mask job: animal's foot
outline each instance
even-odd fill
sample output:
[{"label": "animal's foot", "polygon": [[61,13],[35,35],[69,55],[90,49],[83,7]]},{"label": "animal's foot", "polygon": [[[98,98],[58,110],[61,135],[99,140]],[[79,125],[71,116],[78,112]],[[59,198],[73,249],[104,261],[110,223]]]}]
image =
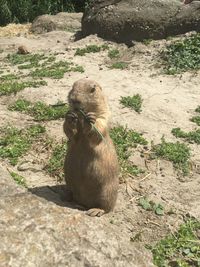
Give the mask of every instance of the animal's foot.
[{"label": "animal's foot", "polygon": [[91,209],[90,209],[85,213],[88,215],[92,217],[96,217],[94,216],[101,217],[104,213],[105,215],[105,211],[103,209],[93,208]]}]

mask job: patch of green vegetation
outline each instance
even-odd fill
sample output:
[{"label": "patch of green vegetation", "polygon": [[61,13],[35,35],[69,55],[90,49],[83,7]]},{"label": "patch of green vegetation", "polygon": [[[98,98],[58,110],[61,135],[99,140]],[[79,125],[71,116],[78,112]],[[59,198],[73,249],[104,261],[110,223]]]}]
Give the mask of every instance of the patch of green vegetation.
[{"label": "patch of green vegetation", "polygon": [[139,206],[140,206],[144,209],[148,211],[152,211],[156,213],[155,214],[160,216],[164,215],[164,207],[160,204],[158,202],[158,204],[152,201],[147,199],[146,197],[143,197],[139,199],[139,204],[138,202]]},{"label": "patch of green vegetation", "polygon": [[108,57],[112,59],[114,58],[118,58],[120,54],[120,51],[117,49],[111,49],[113,50],[109,50],[108,53]]},{"label": "patch of green vegetation", "polygon": [[112,128],[110,132],[110,135],[116,147],[117,152],[121,167],[122,174],[123,173],[127,173],[133,175],[137,175],[141,173],[143,173],[143,171],[129,161],[129,157],[131,156],[131,152],[130,149],[135,148],[136,148],[138,144],[145,145],[147,144],[147,142],[142,136],[142,135],[132,130],[127,130],[129,129],[122,127],[124,126],[117,126],[113,128]]},{"label": "patch of green vegetation", "polygon": [[30,103],[32,102],[25,100],[27,99],[18,99],[15,103],[9,106],[8,109],[12,111],[16,111],[23,112],[31,116],[33,116],[36,121],[45,121],[56,120],[62,118],[64,118],[66,113],[68,110],[68,106],[63,104],[60,102],[53,106],[50,106],[44,103],[39,101],[35,103]]},{"label": "patch of green vegetation", "polygon": [[12,177],[17,184],[23,186],[27,188],[27,186],[26,181],[24,177],[14,172],[10,172],[11,177]]},{"label": "patch of green vegetation", "polygon": [[42,81],[26,81],[16,82],[18,81],[10,82],[4,82],[0,83],[0,96],[3,95],[9,95],[13,93],[15,94],[20,91],[28,87],[34,87],[34,88],[46,85],[48,84],[46,82],[41,80]]},{"label": "patch of green vegetation", "polygon": [[199,126],[200,126],[200,116],[193,116],[191,119],[191,121],[195,123]]},{"label": "patch of green vegetation", "polygon": [[167,74],[171,74],[172,75],[190,70],[195,70],[200,69],[200,34],[198,33],[193,35],[189,37],[187,37],[180,41],[176,41],[169,45],[167,47],[166,51],[163,51],[161,55],[166,65],[166,70]]},{"label": "patch of green vegetation", "polygon": [[50,158],[46,167],[45,168],[46,170],[51,176],[59,178],[57,179],[59,180],[63,180],[64,176],[64,161],[67,149],[67,144],[68,143],[64,142],[62,144],[54,146],[51,157]]},{"label": "patch of green vegetation", "polygon": [[195,112],[200,113],[200,106],[198,106],[195,110]]},{"label": "patch of green vegetation", "polygon": [[189,172],[189,166],[190,152],[190,148],[186,145],[183,143],[178,142],[174,143],[170,142],[166,142],[164,138],[162,138],[161,143],[162,144],[155,145],[153,146],[153,150],[156,156],[170,161],[173,163],[174,167],[180,170],[181,170],[183,175],[187,175]]},{"label": "patch of green vegetation", "polygon": [[2,75],[0,78],[1,81],[10,81],[18,79],[19,77],[14,74],[5,74],[7,75]]},{"label": "patch of green vegetation", "polygon": [[173,135],[177,138],[182,138],[191,143],[195,143],[200,144],[200,129],[196,129],[198,130],[188,132],[188,133],[183,131],[179,128],[173,128],[175,129],[171,129],[173,130],[171,131]]},{"label": "patch of green vegetation", "polygon": [[74,55],[83,56],[88,53],[95,53],[106,50],[109,48],[108,45],[100,45],[102,46],[94,45],[88,45],[84,48],[77,48],[77,49]]},{"label": "patch of green vegetation", "polygon": [[[16,65],[21,65],[17,67],[20,69],[28,69],[39,66],[39,62],[47,58],[44,54],[28,54],[24,55],[18,54],[9,54],[7,57],[8,60],[11,64]],[[28,64],[26,64],[23,63],[27,63]],[[24,65],[23,65],[21,64],[25,64]]]},{"label": "patch of green vegetation", "polygon": [[199,238],[200,226],[200,222],[195,219],[190,219],[180,226],[177,232],[171,234],[160,241],[154,246],[150,245],[147,246],[151,251],[153,255],[154,264],[159,267],[166,267],[170,266],[179,267],[188,267],[192,266],[196,267],[200,266],[200,242]]},{"label": "patch of green vegetation", "polygon": [[127,68],[128,67],[128,63],[124,62],[117,62],[113,63],[110,67],[112,69],[119,69],[123,70]]},{"label": "patch of green vegetation", "polygon": [[124,107],[127,107],[132,109],[139,113],[141,112],[141,108],[143,100],[142,99],[141,95],[137,94],[136,95],[124,97],[121,97],[120,102]]},{"label": "patch of green vegetation", "polygon": [[60,62],[56,62],[51,65],[45,67],[45,66],[40,67],[31,72],[30,75],[34,77],[47,77],[55,79],[59,79],[63,78],[65,73],[68,72],[84,72],[84,70],[82,66],[76,65],[72,65],[74,64],[69,62],[63,61],[58,61]]},{"label": "patch of green vegetation", "polygon": [[1,127],[0,148],[0,157],[2,158],[6,158],[9,160],[10,164],[15,165],[18,163],[18,159],[22,156],[30,149],[31,145],[34,141],[36,139],[42,134],[45,132],[45,128],[43,126],[39,125],[33,125],[26,129],[22,129],[20,130],[14,127],[9,126],[2,128]]},{"label": "patch of green vegetation", "polygon": [[145,39],[141,42],[143,42],[143,44],[148,45],[154,40],[151,39]]}]

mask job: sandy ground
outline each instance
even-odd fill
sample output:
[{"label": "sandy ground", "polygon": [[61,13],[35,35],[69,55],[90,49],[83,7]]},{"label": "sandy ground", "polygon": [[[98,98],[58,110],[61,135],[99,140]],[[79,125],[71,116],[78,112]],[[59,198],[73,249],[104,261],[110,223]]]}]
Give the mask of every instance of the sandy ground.
[{"label": "sandy ground", "polygon": [[[0,47],[3,51],[0,55],[1,70],[6,70],[6,64],[3,59],[8,53],[16,52],[18,45],[25,45],[33,53],[43,52],[47,54],[57,52],[57,59],[69,60],[84,67],[85,73],[66,73],[63,79],[59,80],[45,79],[49,85],[39,88],[26,88],[15,96],[1,96],[0,101],[0,124],[5,126],[8,122],[18,127],[23,127],[32,123],[31,117],[15,112],[7,111],[7,105],[22,96],[32,101],[40,100],[52,105],[59,100],[66,101],[67,95],[74,82],[79,78],[88,77],[95,80],[101,84],[106,95],[107,95],[112,113],[112,123],[126,125],[130,128],[142,133],[149,142],[159,143],[162,136],[171,141],[177,141],[171,134],[171,128],[180,127],[186,131],[197,128],[189,119],[193,116],[195,108],[200,104],[199,84],[200,72],[192,73],[188,72],[177,76],[168,76],[164,74],[159,66],[158,52],[169,40],[155,41],[148,45],[139,43],[128,49],[126,46],[104,41],[96,36],[90,36],[75,42],[72,33],[66,32],[52,32],[38,36],[28,35],[0,38]],[[126,183],[121,185],[118,202],[115,213],[104,216],[104,220],[111,220],[121,227],[126,227],[128,235],[142,231],[142,242],[157,240],[178,227],[179,223],[183,221],[183,217],[188,213],[200,219],[200,170],[194,168],[193,172],[188,177],[182,178],[178,177],[171,163],[163,160],[154,160],[145,165],[144,159],[140,158],[138,151],[131,156],[134,163],[144,168],[148,167],[147,176],[129,178]],[[88,44],[96,44],[100,45],[106,43],[123,51],[123,56],[130,64],[127,70],[112,70],[107,67],[109,63],[107,51],[83,56],[74,56],[76,48],[83,47]],[[44,171],[34,172],[29,170],[21,173],[27,180],[28,186],[35,189],[35,193],[59,204],[59,196],[52,190],[58,184],[53,178],[48,176]],[[159,217],[138,207],[137,198],[145,195],[156,202],[162,203],[167,210],[174,209],[174,214]],[[140,94],[144,100],[141,114],[137,113],[121,106],[119,102],[120,97],[136,94]],[[62,129],[63,120],[45,123],[50,135],[59,142],[64,136]],[[190,144],[192,151],[192,162],[194,166],[200,165],[199,149],[197,145]],[[1,164],[6,168],[13,169],[5,161]],[[26,156],[31,159],[34,155]],[[51,196],[48,195],[51,190]]]}]

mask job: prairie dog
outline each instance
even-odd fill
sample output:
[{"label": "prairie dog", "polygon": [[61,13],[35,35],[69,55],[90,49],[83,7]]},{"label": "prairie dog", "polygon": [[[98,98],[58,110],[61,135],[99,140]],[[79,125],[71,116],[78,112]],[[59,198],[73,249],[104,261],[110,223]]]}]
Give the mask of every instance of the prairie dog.
[{"label": "prairie dog", "polygon": [[18,49],[17,53],[19,54],[26,55],[24,54],[29,54],[29,52],[27,48],[24,46],[22,45],[18,47]]},{"label": "prairie dog", "polygon": [[[68,99],[70,110],[66,115],[64,125],[63,124],[64,131],[68,138],[68,151],[65,160],[64,169],[66,182],[73,196],[74,201],[88,209],[87,214],[91,216],[100,216],[107,212],[112,211],[116,203],[119,180],[119,169],[117,157],[114,145],[109,135],[108,123],[109,119],[109,110],[107,102],[103,94],[102,89],[99,84],[94,81],[87,79],[82,79],[75,82],[71,91],[69,92]],[[85,117],[80,111],[80,109],[84,111]],[[96,130],[97,128],[101,135]]]}]

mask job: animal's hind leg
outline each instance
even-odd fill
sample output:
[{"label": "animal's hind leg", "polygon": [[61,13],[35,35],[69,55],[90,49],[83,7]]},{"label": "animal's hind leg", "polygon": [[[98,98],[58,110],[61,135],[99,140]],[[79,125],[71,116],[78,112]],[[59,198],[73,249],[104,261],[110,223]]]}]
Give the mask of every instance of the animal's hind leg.
[{"label": "animal's hind leg", "polygon": [[92,217],[96,217],[94,216],[101,217],[104,213],[105,215],[105,210],[97,208],[91,208],[93,209],[89,209],[86,213],[88,215]]}]

